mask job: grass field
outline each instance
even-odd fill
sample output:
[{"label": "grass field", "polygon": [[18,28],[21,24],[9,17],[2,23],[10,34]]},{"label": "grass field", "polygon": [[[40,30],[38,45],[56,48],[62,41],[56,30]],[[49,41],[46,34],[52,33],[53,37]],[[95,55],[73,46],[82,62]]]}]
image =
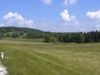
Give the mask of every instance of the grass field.
[{"label": "grass field", "polygon": [[0,40],[0,52],[3,51],[5,52],[5,58],[2,60],[1,60],[3,64],[7,67],[8,75],[99,75],[100,73],[100,43],[81,44],[77,44],[71,43],[70,44],[58,43],[59,44],[55,43],[56,44],[50,43],[36,42],[32,41],[10,40]]}]

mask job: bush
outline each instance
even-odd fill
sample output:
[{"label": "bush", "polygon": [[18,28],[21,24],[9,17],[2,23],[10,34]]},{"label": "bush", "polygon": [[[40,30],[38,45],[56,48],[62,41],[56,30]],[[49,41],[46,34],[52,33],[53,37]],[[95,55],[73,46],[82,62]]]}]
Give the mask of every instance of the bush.
[{"label": "bush", "polygon": [[44,38],[44,42],[57,42],[59,40],[57,38],[52,36],[52,37],[47,36]]}]

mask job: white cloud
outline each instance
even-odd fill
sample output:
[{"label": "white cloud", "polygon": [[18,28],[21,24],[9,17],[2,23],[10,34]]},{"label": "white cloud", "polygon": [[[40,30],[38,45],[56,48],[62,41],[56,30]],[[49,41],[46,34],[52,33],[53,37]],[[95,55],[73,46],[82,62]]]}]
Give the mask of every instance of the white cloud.
[{"label": "white cloud", "polygon": [[98,11],[91,12],[87,12],[86,16],[87,14],[87,18],[88,17],[92,20],[99,22],[98,21],[100,22],[100,10],[96,10]]},{"label": "white cloud", "polygon": [[[76,4],[77,0],[63,0],[64,5],[71,5]],[[55,0],[39,0],[46,4],[53,4],[51,3]]]},{"label": "white cloud", "polygon": [[76,1],[78,0],[64,0],[64,5],[71,5],[76,4]]},{"label": "white cloud", "polygon": [[43,3],[48,4],[52,4],[53,0],[41,0]]},{"label": "white cloud", "polygon": [[96,30],[100,30],[100,8],[99,10],[90,12],[90,11],[86,13],[87,17],[91,20],[90,21]]},{"label": "white cloud", "polygon": [[16,12],[17,13],[9,12],[3,17],[4,23],[6,26],[11,26],[24,27],[29,27],[29,28],[33,27],[34,23],[34,21],[30,19],[28,19],[28,20],[24,18],[24,17]]},{"label": "white cloud", "polygon": [[72,24],[79,24],[79,22],[77,21],[75,16],[74,15],[70,15],[67,9],[66,9],[60,13],[61,18],[65,23]]},{"label": "white cloud", "polygon": [[62,20],[62,27],[65,31],[67,29],[69,31],[82,31],[80,29],[81,27],[80,23],[79,23],[74,15],[70,15],[67,9],[66,9],[60,13],[60,16]]}]

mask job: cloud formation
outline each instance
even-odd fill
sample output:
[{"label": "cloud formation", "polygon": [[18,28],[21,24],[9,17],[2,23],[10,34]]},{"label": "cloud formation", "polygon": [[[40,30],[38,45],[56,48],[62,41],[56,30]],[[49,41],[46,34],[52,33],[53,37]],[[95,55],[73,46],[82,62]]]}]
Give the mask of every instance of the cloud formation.
[{"label": "cloud formation", "polygon": [[87,16],[90,20],[93,25],[94,23],[94,25],[96,29],[96,30],[100,30],[100,9],[96,11],[90,11],[86,13]]},{"label": "cloud formation", "polygon": [[[65,6],[70,5],[76,4],[77,0],[63,0],[63,3]],[[46,4],[52,4],[54,0],[39,0]]]},{"label": "cloud formation", "polygon": [[41,0],[43,3],[48,4],[52,4],[53,0]]},{"label": "cloud formation", "polygon": [[13,26],[22,27],[26,27],[30,28],[33,27],[34,23],[34,21],[30,19],[26,19],[21,15],[16,12],[15,13],[11,12],[9,12],[3,17],[4,25],[9,26]]},{"label": "cloud formation", "polygon": [[76,0],[64,0],[64,5],[71,5],[76,4]]},{"label": "cloud formation", "polygon": [[67,9],[66,9],[60,13],[61,18],[63,21],[64,22],[70,24],[79,24],[79,22],[77,21],[75,16],[74,15],[70,15]]},{"label": "cloud formation", "polygon": [[87,18],[88,16],[91,20],[98,21],[100,22],[100,8],[99,10],[92,12],[87,12],[86,16],[87,14]]},{"label": "cloud formation", "polygon": [[81,29],[81,25],[80,24],[74,15],[70,15],[68,10],[66,9],[64,9],[60,14],[60,15],[62,22],[62,26],[64,30],[65,28],[65,30],[73,32],[74,31],[81,31],[80,27]]}]

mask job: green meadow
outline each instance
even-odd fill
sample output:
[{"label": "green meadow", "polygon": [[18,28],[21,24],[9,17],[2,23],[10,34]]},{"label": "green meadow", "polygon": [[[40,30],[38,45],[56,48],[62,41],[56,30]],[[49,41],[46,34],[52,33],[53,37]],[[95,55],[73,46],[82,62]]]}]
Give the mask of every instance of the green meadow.
[{"label": "green meadow", "polygon": [[0,40],[0,52],[3,51],[4,51],[4,60],[0,59],[1,63],[7,67],[8,75],[99,75],[100,73],[100,43],[87,43],[83,44],[71,43],[43,43],[42,40],[35,42],[37,41],[31,40],[11,39],[8,39],[4,40]]}]

